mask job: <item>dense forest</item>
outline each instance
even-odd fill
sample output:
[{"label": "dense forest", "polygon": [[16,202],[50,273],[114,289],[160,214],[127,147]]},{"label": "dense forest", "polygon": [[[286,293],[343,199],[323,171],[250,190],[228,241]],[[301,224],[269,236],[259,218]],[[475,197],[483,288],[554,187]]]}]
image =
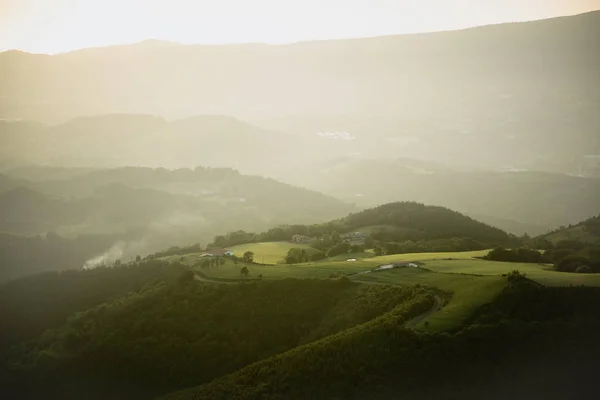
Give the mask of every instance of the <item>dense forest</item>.
[{"label": "dense forest", "polygon": [[98,305],[114,297],[123,295],[131,291],[138,291],[145,285],[173,278],[184,271],[182,266],[175,264],[168,264],[159,260],[148,260],[120,266],[100,267],[88,270],[73,270],[41,273],[0,284],[0,315],[2,315],[3,327],[0,331],[0,354],[10,345],[23,340],[33,339],[45,330],[63,323],[69,315]]},{"label": "dense forest", "polygon": [[[164,281],[69,317],[66,323],[46,332],[39,339],[12,350],[12,388],[19,396],[41,394],[64,397],[67,390],[72,392],[70,399],[84,394],[77,389],[84,386],[96,392],[92,398],[144,398],[208,381],[252,363],[369,321],[404,304],[417,302],[420,306],[398,314],[407,317],[431,308],[432,295],[425,290],[387,286],[366,287],[345,279],[325,280],[286,280],[271,282],[255,282],[239,285],[207,285],[195,281],[192,274],[183,273],[171,280]],[[19,387],[24,378],[35,386]]]}]

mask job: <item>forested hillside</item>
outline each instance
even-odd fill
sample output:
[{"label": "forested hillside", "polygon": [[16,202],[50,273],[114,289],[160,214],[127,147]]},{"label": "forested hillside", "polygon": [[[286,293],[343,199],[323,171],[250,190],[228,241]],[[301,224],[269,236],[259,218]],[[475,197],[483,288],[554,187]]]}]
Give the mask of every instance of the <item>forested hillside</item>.
[{"label": "forested hillside", "polygon": [[179,264],[168,265],[158,260],[149,260],[127,265],[94,268],[90,270],[47,272],[0,284],[0,312],[3,322],[3,328],[0,334],[0,353],[4,353],[8,346],[26,340],[33,339],[49,328],[63,324],[68,316],[95,306],[117,296],[121,296],[131,291],[136,291],[148,284],[173,278],[185,270]]},{"label": "forested hillside", "polygon": [[[382,286],[366,287],[346,280],[290,280],[250,283],[237,286],[223,285],[217,286],[198,283],[191,273],[181,275],[176,280],[147,287],[141,291],[112,301],[70,317],[66,324],[45,333],[36,341],[26,345],[13,353],[12,365],[20,367],[13,372],[10,388],[18,396],[35,396],[39,394],[64,398],[77,398],[85,393],[87,398],[146,398],[210,380],[254,362],[368,321],[405,303],[419,302],[421,306],[401,315],[408,317],[431,307],[432,294],[425,303],[426,290]],[[21,385],[26,378],[30,385]]]},{"label": "forested hillside", "polygon": [[443,207],[431,206],[413,202],[398,202],[384,205],[352,214],[340,219],[321,224],[307,225],[287,225],[276,227],[260,234],[238,231],[214,237],[213,245],[222,247],[255,242],[288,241],[296,234],[314,238],[312,246],[331,255],[332,247],[340,251],[333,255],[348,252],[351,246],[345,243],[341,235],[358,230],[370,237],[360,248],[378,248],[388,254],[435,251],[462,251],[482,249],[500,245],[515,245],[520,243],[519,239],[500,230]]},{"label": "forested hillside", "polygon": [[561,227],[547,234],[539,236],[553,243],[557,243],[561,241],[577,241],[592,244],[600,245],[600,215],[599,215],[576,224]]},{"label": "forested hillside", "polygon": [[[600,328],[595,305],[600,295],[598,288],[574,288],[546,289],[527,282],[510,287],[494,304],[482,309],[465,328],[450,334],[421,334],[402,328],[400,308],[355,329],[351,329],[254,364],[202,386],[173,394],[163,398],[177,400],[206,398],[271,399],[289,398],[294,399],[334,398],[355,399],[390,399],[401,393],[406,399],[478,399],[483,398],[502,399],[507,397],[561,399],[565,393],[577,397],[586,397],[594,393],[593,372],[599,352],[595,345]],[[416,298],[414,303],[407,303],[407,307],[419,307]]]}]

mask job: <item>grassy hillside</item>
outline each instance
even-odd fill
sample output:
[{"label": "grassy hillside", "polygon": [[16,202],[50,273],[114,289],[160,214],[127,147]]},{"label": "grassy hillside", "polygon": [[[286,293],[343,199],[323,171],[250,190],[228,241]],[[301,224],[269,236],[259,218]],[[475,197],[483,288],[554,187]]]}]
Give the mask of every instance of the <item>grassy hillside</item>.
[{"label": "grassy hillside", "polygon": [[[65,325],[47,332],[38,340],[17,353],[16,362],[23,364],[23,370],[15,375],[12,388],[20,394],[33,395],[41,390],[48,395],[65,395],[65,389],[72,391],[66,398],[76,398],[82,394],[82,388],[95,389],[91,398],[144,398],[178,388],[205,382],[259,360],[366,322],[404,304],[411,304],[426,295],[427,291],[385,286],[366,287],[346,280],[285,280],[274,282],[258,282],[241,285],[206,285],[183,276],[177,282],[159,284],[70,317]],[[27,377],[37,384],[38,388],[22,388],[18,383]],[[415,315],[429,308],[432,300],[428,301],[409,315]]]}]

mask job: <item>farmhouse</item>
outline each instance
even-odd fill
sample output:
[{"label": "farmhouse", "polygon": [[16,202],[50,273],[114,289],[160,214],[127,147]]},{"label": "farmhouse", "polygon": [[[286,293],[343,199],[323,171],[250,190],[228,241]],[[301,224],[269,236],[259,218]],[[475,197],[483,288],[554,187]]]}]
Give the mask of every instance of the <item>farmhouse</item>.
[{"label": "farmhouse", "polygon": [[352,232],[342,235],[343,240],[348,243],[351,245],[364,245],[366,240],[368,236],[366,233],[360,232]]},{"label": "farmhouse", "polygon": [[304,244],[309,244],[313,242],[314,240],[314,238],[302,235],[295,234],[297,235],[293,235],[291,240],[293,243]]},{"label": "farmhouse", "polygon": [[227,256],[225,255],[231,256],[234,254],[233,251],[226,249],[213,248],[208,250],[204,253],[202,254],[203,258],[205,256],[210,257],[223,256]]}]

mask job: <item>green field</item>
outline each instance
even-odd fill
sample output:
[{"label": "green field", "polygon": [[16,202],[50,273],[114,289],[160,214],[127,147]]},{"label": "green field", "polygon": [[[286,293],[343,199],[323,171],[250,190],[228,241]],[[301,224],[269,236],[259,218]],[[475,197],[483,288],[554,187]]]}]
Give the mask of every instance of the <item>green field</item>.
[{"label": "green field", "polygon": [[[448,253],[425,253],[403,254],[376,257],[366,254],[354,261],[331,260],[293,265],[274,264],[282,259],[291,247],[302,246],[289,243],[278,242],[249,244],[231,248],[240,255],[249,250],[254,252],[256,261],[273,265],[247,265],[251,273],[245,278],[240,273],[241,264],[236,265],[230,260],[223,267],[198,270],[209,279],[246,280],[260,278],[269,280],[288,278],[328,278],[338,276],[347,276],[353,280],[367,284],[388,284],[406,286],[421,284],[437,288],[453,294],[450,301],[440,310],[419,323],[415,328],[427,331],[436,331],[449,330],[459,327],[477,308],[494,300],[507,284],[506,278],[501,276],[514,270],[525,273],[527,277],[544,285],[553,286],[583,285],[592,286],[600,286],[600,274],[584,274],[564,273],[553,271],[550,266],[530,263],[515,263],[490,261],[474,258],[484,256],[489,250]],[[380,265],[409,261],[421,263],[421,268],[400,268],[389,270],[365,273]],[[184,262],[189,265],[196,264],[198,255],[189,255],[184,258]]]},{"label": "green field", "polygon": [[299,244],[287,242],[266,242],[262,243],[252,243],[235,246],[228,248],[233,251],[236,256],[241,257],[247,251],[252,251],[254,254],[254,261],[258,263],[275,265],[283,260],[291,248],[310,248],[310,245]]},{"label": "green field", "polygon": [[547,286],[567,286],[571,285],[600,286],[600,274],[584,274],[566,273],[554,271],[551,265],[543,265],[532,263],[516,263],[491,261],[476,259],[468,260],[434,260],[426,262],[424,266],[430,270],[443,273],[493,275],[500,275],[515,270],[525,273],[528,278]]},{"label": "green field", "polygon": [[359,281],[408,286],[419,284],[432,286],[453,294],[449,303],[440,310],[419,323],[416,328],[421,330],[432,331],[440,331],[458,328],[464,320],[470,316],[474,310],[483,305],[492,302],[495,298],[507,285],[506,279],[500,276],[478,276],[455,274],[437,273],[421,268],[403,268],[358,275],[355,279]]}]

